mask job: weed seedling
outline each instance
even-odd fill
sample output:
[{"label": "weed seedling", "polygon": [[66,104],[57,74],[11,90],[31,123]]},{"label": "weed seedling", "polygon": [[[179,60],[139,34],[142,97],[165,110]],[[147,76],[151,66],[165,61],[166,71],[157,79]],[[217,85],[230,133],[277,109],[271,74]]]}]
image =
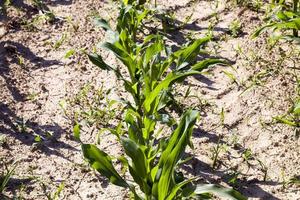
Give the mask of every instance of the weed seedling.
[{"label": "weed seedling", "polygon": [[238,37],[242,32],[242,25],[240,21],[241,20],[235,19],[237,20],[234,20],[230,23],[229,28],[230,34],[234,37]]},{"label": "weed seedling", "polygon": [[65,33],[63,33],[61,37],[53,44],[53,48],[56,50],[61,47],[63,43],[67,40],[67,34]]},{"label": "weed seedling", "polygon": [[73,29],[75,33],[76,32],[77,32],[79,28],[79,24],[73,21],[72,17],[67,17],[66,20],[70,25]]},{"label": "weed seedling", "polygon": [[227,145],[225,144],[221,144],[221,138],[220,135],[217,143],[216,146],[215,145],[212,149],[212,161],[213,159],[212,167],[215,171],[216,170],[220,162],[219,163],[219,158],[220,154],[222,151],[226,152],[227,150]]},{"label": "weed seedling", "polygon": [[17,162],[14,162],[11,166],[10,168],[6,168],[6,173],[0,174],[0,196],[3,193],[9,181],[13,175],[15,170],[17,166]]}]

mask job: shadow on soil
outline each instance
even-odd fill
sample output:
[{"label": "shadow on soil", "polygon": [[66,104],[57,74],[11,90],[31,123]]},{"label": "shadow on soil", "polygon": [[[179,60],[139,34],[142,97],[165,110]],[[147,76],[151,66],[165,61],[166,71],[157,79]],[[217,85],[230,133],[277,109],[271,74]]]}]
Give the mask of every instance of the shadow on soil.
[{"label": "shadow on soil", "polygon": [[[25,185],[28,187],[33,184],[32,179],[30,178],[18,179],[20,178],[14,178],[10,177],[5,189],[6,191],[10,191],[13,195],[15,197],[19,196],[18,195],[18,189]],[[0,199],[7,200],[11,199],[11,198],[3,194],[0,194]],[[18,199],[17,197],[16,199]]]},{"label": "shadow on soil", "polygon": [[[221,182],[225,182],[228,183],[232,177],[230,173],[230,169],[228,170],[220,171],[222,170],[213,170],[211,166],[211,165],[208,164],[201,161],[196,158],[194,158],[190,161],[190,165],[186,165],[182,167],[184,170],[195,176],[198,176],[202,178],[210,183],[214,183],[217,184]],[[240,192],[240,193],[249,198],[256,198],[264,200],[281,200],[270,193],[262,189],[260,185],[270,185],[272,186],[281,185],[283,184],[279,182],[269,181],[261,181],[256,179],[252,180],[250,180],[238,179],[236,183],[231,186]]]},{"label": "shadow on soil", "polygon": [[[29,4],[24,0],[13,0],[9,5],[5,5],[5,1],[1,1],[0,4],[1,9],[0,10],[0,23],[4,21],[5,27],[6,25],[10,32],[15,32],[21,30],[22,30],[21,26],[28,22],[32,21],[37,15],[42,14],[52,13],[53,14],[48,6],[56,6],[69,5],[73,3],[73,0],[58,0],[48,1],[50,0],[44,1],[37,1],[38,3],[33,4]],[[7,11],[8,7],[14,7],[18,10],[23,12],[16,12],[19,13],[14,16],[8,16]],[[54,19],[49,23],[55,23],[59,24],[59,20],[61,23],[61,19],[56,18],[54,14]]]},{"label": "shadow on soil", "polygon": [[[16,115],[8,106],[3,103],[0,103],[0,133],[4,134],[9,135],[23,143],[21,144],[30,145],[37,144],[37,150],[41,151],[46,155],[55,155],[64,159],[69,160],[69,158],[65,157],[61,152],[60,154],[60,149],[67,149],[77,151],[75,148],[63,142],[58,141],[62,134],[65,134],[67,131],[56,124],[50,125],[41,125],[35,122],[27,121]],[[7,149],[11,149],[8,144],[3,146]],[[37,136],[41,137],[41,141],[36,141]]]},{"label": "shadow on soil", "polygon": [[[0,44],[0,75],[3,81],[3,88],[7,88],[8,94],[4,94],[8,99],[12,96],[13,102],[27,102],[27,95],[22,90],[26,81],[30,76],[30,72],[37,69],[49,67],[53,65],[60,65],[61,63],[55,60],[46,60],[35,55],[31,50],[20,43],[9,41],[2,41]],[[70,160],[60,153],[59,149],[65,149],[76,150],[73,147],[65,143],[58,141],[62,134],[68,132],[56,124],[48,125],[41,125],[37,123],[29,121],[25,121],[15,113],[11,104],[10,106],[0,101],[0,132],[3,134],[8,134],[26,145],[30,145],[37,144],[39,150],[48,155],[55,155]],[[41,142],[36,142],[35,139],[38,135],[42,140]],[[27,62],[30,62],[32,66],[28,67]],[[20,63],[22,58],[25,63]]]},{"label": "shadow on soil", "polygon": [[[232,184],[231,181],[235,176],[236,169],[232,168],[229,166],[225,166],[226,170],[213,169],[211,164],[208,164],[198,159],[193,156],[192,160],[191,160],[186,164],[182,166],[182,169],[188,173],[194,176],[201,177],[204,181],[208,181],[210,183],[218,184],[222,182],[225,182],[245,196],[249,198],[256,198],[264,200],[281,200],[270,193],[264,190],[260,185],[266,185],[273,186],[282,185],[282,183],[273,181],[267,181],[255,179],[247,179],[248,174],[239,174],[243,178],[236,178],[236,181]],[[224,144],[225,142],[215,134],[209,133],[201,129],[195,129],[193,136],[199,138],[208,138],[207,143]],[[241,153],[245,150],[240,144],[234,148]],[[187,154],[187,158],[193,155]],[[217,163],[221,165],[223,163]]]},{"label": "shadow on soil", "polygon": [[[36,56],[29,48],[24,46],[23,44],[11,41],[2,41],[0,44],[0,76],[4,79],[5,85],[10,92],[10,95],[12,95],[15,101],[24,101],[27,99],[18,88],[17,83],[19,79],[24,77],[25,81],[29,76],[29,71],[32,70],[49,67],[53,65],[61,65],[61,62],[54,60],[46,60],[43,58]],[[34,66],[29,69],[25,62],[30,62]],[[14,70],[12,66],[12,65],[14,65]]]},{"label": "shadow on soil", "polygon": [[[163,17],[160,15],[157,16],[157,18],[162,21],[163,26],[165,26],[164,29],[149,27],[148,27],[146,23],[145,28],[146,28],[152,33],[156,33],[158,32],[163,35],[171,41],[175,43],[174,48],[181,46],[189,41],[188,37],[186,37],[186,33],[183,32],[186,31],[193,31],[197,32],[204,31],[208,31],[210,27],[201,27],[196,23],[198,22],[189,23],[185,23],[181,21],[174,19],[166,18],[165,16]],[[227,28],[226,28],[215,27],[211,30],[215,32],[229,33],[229,29]]]},{"label": "shadow on soil", "polygon": [[[37,178],[36,177],[24,178],[12,178],[11,176],[5,188],[5,191],[10,193],[13,198],[10,197],[0,193],[0,199],[3,200],[22,199],[22,193],[30,193],[36,186],[37,188],[36,184],[37,182],[43,191],[43,193],[39,195],[41,199],[42,198],[47,199],[53,199],[49,197],[49,196],[53,195],[48,193],[52,193],[50,192],[48,186],[49,188],[49,183],[45,183]],[[56,184],[61,183],[61,181],[55,181]],[[23,188],[24,190],[21,189]]]},{"label": "shadow on soil", "polygon": [[[198,0],[194,1],[190,1],[184,5],[177,5],[169,8],[165,10],[163,14],[158,14],[155,16],[161,23],[163,29],[156,27],[146,26],[150,32],[151,33],[155,33],[159,32],[161,34],[165,36],[170,40],[174,42],[177,46],[181,46],[189,41],[189,37],[187,35],[184,31],[189,31],[201,33],[201,30],[203,34],[211,31],[217,33],[227,34],[231,35],[231,32],[229,28],[224,28],[216,26],[207,27],[199,26],[198,24],[204,21],[209,21],[213,20],[216,21],[220,21],[217,19],[212,19],[223,14],[227,15],[230,11],[230,8],[226,8],[218,11],[206,16],[197,19],[191,23],[181,21],[170,16],[175,13],[181,9],[183,9],[194,6],[194,4],[198,2]],[[241,29],[237,37],[242,37],[246,35]],[[218,39],[217,37],[212,39]]]}]

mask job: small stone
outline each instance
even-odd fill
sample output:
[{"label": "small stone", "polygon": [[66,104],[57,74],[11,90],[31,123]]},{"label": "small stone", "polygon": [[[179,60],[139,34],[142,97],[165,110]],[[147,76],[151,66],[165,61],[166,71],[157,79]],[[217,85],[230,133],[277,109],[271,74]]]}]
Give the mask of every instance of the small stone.
[{"label": "small stone", "polygon": [[207,94],[207,92],[203,90],[202,89],[201,94],[203,94],[203,95]]},{"label": "small stone", "polygon": [[50,36],[48,35],[44,35],[40,37],[41,42],[42,41],[45,41],[50,39]]},{"label": "small stone", "polygon": [[271,193],[275,194],[276,192],[276,191],[273,187],[271,190]]},{"label": "small stone", "polygon": [[282,86],[287,86],[288,85],[287,82],[283,81],[285,82],[282,82]]},{"label": "small stone", "polygon": [[82,66],[81,69],[81,70],[86,71],[87,71],[87,70],[86,66]]}]

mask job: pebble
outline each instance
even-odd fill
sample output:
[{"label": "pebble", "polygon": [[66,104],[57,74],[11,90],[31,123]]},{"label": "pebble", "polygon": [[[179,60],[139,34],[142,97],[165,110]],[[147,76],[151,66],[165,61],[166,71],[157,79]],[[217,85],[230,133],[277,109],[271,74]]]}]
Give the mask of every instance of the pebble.
[{"label": "pebble", "polygon": [[93,198],[94,196],[94,194],[87,194],[87,198]]},{"label": "pebble", "polygon": [[44,35],[40,37],[41,42],[42,41],[45,41],[50,39],[50,36],[48,35]]}]

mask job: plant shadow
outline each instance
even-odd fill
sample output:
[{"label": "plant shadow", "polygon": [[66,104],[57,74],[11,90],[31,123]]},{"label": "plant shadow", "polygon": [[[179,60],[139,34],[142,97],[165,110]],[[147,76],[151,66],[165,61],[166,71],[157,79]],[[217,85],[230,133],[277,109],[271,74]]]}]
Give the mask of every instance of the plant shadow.
[{"label": "plant shadow", "polygon": [[215,184],[219,184],[222,182],[228,183],[235,189],[245,196],[249,198],[255,198],[265,200],[281,200],[262,188],[261,185],[266,185],[273,186],[282,185],[282,183],[274,181],[263,181],[255,179],[251,180],[241,179],[237,179],[235,184],[233,185],[229,183],[232,177],[230,173],[234,169],[220,170],[214,170],[209,164],[205,163],[194,157],[190,162],[183,166],[182,165],[182,169],[192,175],[199,177],[207,182]]},{"label": "plant shadow", "polygon": [[[27,96],[23,91],[23,86],[19,84],[19,79],[25,79],[25,81],[33,70],[50,67],[54,65],[58,66],[62,66],[61,62],[54,60],[47,60],[37,56],[27,47],[20,43],[11,41],[0,41],[0,79],[3,85],[0,87],[6,88],[7,94],[5,94],[11,103],[7,104],[6,101],[0,102],[0,132],[3,134],[9,135],[20,141],[22,144],[29,145],[38,144],[38,149],[47,155],[55,155],[70,160],[66,157],[58,150],[63,149],[76,150],[75,148],[63,142],[58,141],[60,137],[68,131],[62,128],[58,124],[42,125],[32,121],[26,121],[21,117],[17,115],[14,106],[15,103],[28,101]],[[31,64],[29,68],[28,65],[20,63],[20,58],[24,59],[24,62],[30,62]],[[38,143],[35,141],[37,136],[43,140]],[[28,133],[25,129],[29,129]],[[20,82],[24,82],[24,80]]]},{"label": "plant shadow", "polygon": [[[70,161],[70,159],[64,156],[60,151],[62,149],[66,149],[74,151],[79,151],[70,145],[65,143],[58,140],[60,137],[68,131],[62,128],[58,124],[46,125],[41,125],[35,122],[29,121],[24,121],[24,119],[16,115],[8,106],[1,102],[0,105],[0,133],[14,137],[17,140],[26,145],[31,146],[34,144],[37,144],[37,149],[47,156],[54,155],[58,156]],[[9,145],[5,145],[4,147],[9,150],[10,149]],[[37,136],[41,138],[41,141],[36,141]]]},{"label": "plant shadow", "polygon": [[[28,2],[24,0],[15,0],[11,2],[10,2],[9,6],[5,5],[5,1],[1,1],[0,6],[1,6],[0,15],[0,26],[2,21],[9,30],[10,32],[14,32],[22,30],[21,26],[26,22],[28,22],[32,20],[38,15],[43,14],[52,13],[51,8],[50,10],[49,6],[64,6],[69,5],[73,3],[73,0],[65,0],[41,1],[37,3],[33,4],[28,4]],[[21,12],[16,16],[9,16],[7,11],[8,7],[14,7],[19,11],[22,11],[22,14],[20,15]],[[53,15],[54,19],[50,22],[53,23],[61,22],[61,19],[56,17],[57,16]]]},{"label": "plant shadow", "polygon": [[[250,176],[247,174],[238,173],[242,178],[237,178],[233,183],[232,181],[235,176],[237,171],[236,167],[227,166],[221,162],[219,164],[224,166],[226,168],[218,168],[214,169],[211,164],[206,163],[200,160],[190,153],[186,153],[184,157],[192,157],[192,159],[185,164],[181,165],[181,169],[193,176],[199,177],[200,179],[199,183],[204,181],[205,182],[211,183],[215,184],[226,183],[238,191],[245,196],[249,198],[254,198],[266,200],[280,200],[276,197],[262,188],[262,185],[275,186],[282,185],[283,183],[275,181],[259,180],[257,178],[249,179],[246,178]],[[215,134],[207,132],[203,129],[197,128],[194,132],[193,136],[197,138],[207,138],[206,143],[221,144],[227,143],[220,137]],[[233,148],[241,155],[246,149],[242,145],[236,144]],[[227,156],[229,160],[237,158],[230,154]]]},{"label": "plant shadow", "polygon": [[[20,90],[17,85],[17,81],[18,77],[14,77],[17,70],[19,74],[29,76],[29,71],[48,67],[55,65],[62,65],[62,63],[56,60],[45,60],[44,58],[36,56],[29,48],[20,43],[11,41],[2,41],[0,44],[0,75],[5,82],[4,84],[10,92],[13,97],[15,101],[19,102],[20,101],[26,101],[25,96]],[[29,69],[24,63],[20,60],[23,59],[35,65]]]}]

